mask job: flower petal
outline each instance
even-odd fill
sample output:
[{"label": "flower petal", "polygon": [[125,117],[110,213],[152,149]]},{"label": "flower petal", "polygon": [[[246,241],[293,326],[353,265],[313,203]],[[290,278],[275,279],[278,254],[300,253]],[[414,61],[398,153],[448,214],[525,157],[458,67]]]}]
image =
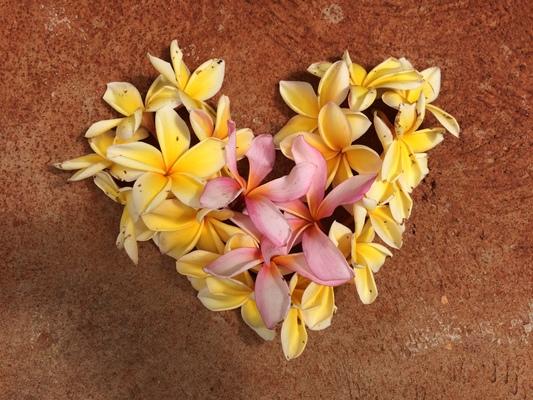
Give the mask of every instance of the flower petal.
[{"label": "flower petal", "polygon": [[298,199],[306,194],[312,181],[316,167],[312,163],[304,162],[294,166],[288,175],[276,179],[266,183],[253,190],[251,194],[255,196],[258,195],[263,196],[274,202],[288,202]]},{"label": "flower petal", "polygon": [[422,87],[422,90],[426,99],[426,103],[430,103],[434,101],[438,96],[440,92],[441,82],[441,72],[440,68],[436,67],[432,67],[426,69],[421,72],[421,74],[424,79],[424,83]]},{"label": "flower petal", "polygon": [[224,144],[221,140],[213,138],[208,138],[198,143],[180,156],[172,168],[170,172],[172,175],[176,173],[186,173],[201,178],[208,178],[218,172],[225,164]]},{"label": "flower petal", "polygon": [[296,133],[303,132],[313,132],[317,127],[317,119],[300,115],[295,115],[288,121],[274,137],[274,142],[277,147],[279,147],[281,142],[286,138]]},{"label": "flower petal", "polygon": [[133,187],[132,196],[133,205],[136,213],[134,219],[146,212],[149,212],[154,209],[166,199],[170,190],[171,183],[170,179],[160,174],[149,172],[147,172],[137,179]]},{"label": "flower petal", "polygon": [[310,65],[307,69],[308,72],[316,76],[321,78],[331,66],[332,64],[331,62],[323,61],[321,62],[317,62]]},{"label": "flower petal", "polygon": [[270,341],[274,339],[276,333],[275,330],[268,329],[262,319],[256,304],[255,300],[250,299],[242,305],[241,310],[241,315],[244,322],[251,328],[262,338],[265,340]]},{"label": "flower petal", "polygon": [[442,125],[446,130],[456,137],[459,137],[460,127],[456,119],[450,114],[438,107],[430,104],[426,104],[426,109],[432,113],[435,117]]},{"label": "flower petal", "polygon": [[342,254],[325,234],[314,224],[303,232],[302,245],[305,257],[310,270],[318,283],[334,286],[344,283],[353,278],[353,272]]},{"label": "flower petal", "polygon": [[156,112],[155,117],[156,132],[158,141],[166,168],[166,170],[170,170],[178,158],[189,148],[190,142],[190,133],[186,124],[176,111],[169,107],[165,107]]},{"label": "flower petal", "polygon": [[333,150],[341,151],[345,147],[350,145],[351,143],[352,134],[350,125],[342,109],[333,102],[329,102],[321,109],[318,118],[318,128],[320,136],[327,145],[327,146]]},{"label": "flower petal", "polygon": [[187,67],[183,61],[183,51],[179,48],[177,40],[173,40],[170,45],[170,52],[172,65],[179,88],[183,89],[186,85],[190,77],[190,73]]},{"label": "flower petal", "polygon": [[392,257],[392,253],[384,246],[377,243],[357,243],[357,260],[360,264],[368,266],[374,273],[378,272],[381,267],[384,263],[387,256]]},{"label": "flower petal", "polygon": [[308,82],[292,81],[285,81],[281,80],[279,84],[280,93],[284,101],[292,110],[301,115],[312,118],[316,118],[319,111],[318,99],[312,86]]},{"label": "flower petal", "polygon": [[207,182],[207,183],[200,198],[200,203],[202,207],[213,209],[223,208],[237,198],[242,191],[242,189],[238,183],[234,179],[227,177],[218,177]]},{"label": "flower petal", "polygon": [[225,64],[223,60],[219,59],[212,59],[203,63],[192,73],[184,90],[186,94],[193,98],[193,99],[202,101],[207,100],[214,96],[220,89],[223,82],[225,70]]},{"label": "flower petal", "polygon": [[350,78],[348,69],[344,61],[340,60],[332,64],[321,79],[318,88],[318,95],[320,106],[322,107],[328,103],[332,102],[337,105],[341,104],[345,100],[349,90]]},{"label": "flower petal", "polygon": [[228,96],[222,95],[219,99],[217,105],[217,110],[215,126],[213,132],[213,136],[220,139],[225,139],[228,135],[228,122],[230,119],[230,102]]},{"label": "flower petal", "polygon": [[265,264],[263,264],[257,275],[255,285],[255,297],[258,309],[267,328],[272,329],[276,324],[284,319],[289,308],[291,300],[288,285],[279,271],[277,267]]},{"label": "flower petal", "polygon": [[175,73],[173,69],[171,64],[163,60],[148,53],[148,57],[150,62],[157,71],[168,81],[173,85],[178,87],[178,83],[176,79]]},{"label": "flower petal", "polygon": [[276,206],[267,198],[258,196],[254,197],[247,196],[245,198],[246,208],[251,220],[259,232],[266,237],[277,246],[282,246],[286,244],[290,234],[290,227],[282,214]]},{"label": "flower petal", "polygon": [[341,205],[353,204],[362,198],[372,185],[375,179],[375,175],[357,175],[346,180],[336,187],[325,197],[320,206],[317,213],[317,220],[331,216],[336,208]]},{"label": "flower petal", "polygon": [[308,337],[302,315],[299,309],[291,307],[286,316],[281,329],[281,339],[283,351],[287,361],[296,358],[302,354],[306,346]]},{"label": "flower petal", "polygon": [[236,131],[235,136],[236,134],[236,155],[238,160],[242,159],[248,151],[252,143],[255,136],[254,135],[252,130],[248,128],[243,128]]},{"label": "flower petal", "polygon": [[409,148],[412,153],[422,153],[427,151],[433,148],[439,144],[444,139],[443,134],[445,129],[439,128],[430,128],[421,130],[408,134],[402,136],[403,142],[407,144]]},{"label": "flower petal", "polygon": [[402,172],[402,156],[401,145],[398,140],[394,140],[388,148],[385,154],[382,165],[381,174],[381,179],[389,182],[393,182]]},{"label": "flower petal", "polygon": [[196,250],[183,256],[176,261],[176,268],[177,272],[183,275],[190,277],[204,279],[209,275],[204,271],[204,267],[212,262],[217,259],[221,255],[215,253],[209,252],[202,250]]},{"label": "flower petal", "polygon": [[178,106],[182,103],[179,91],[174,84],[166,79],[163,75],[159,75],[149,88],[145,98],[145,111],[150,112],[154,112],[164,107],[176,108]]},{"label": "flower petal", "polygon": [[98,172],[94,177],[94,182],[96,186],[104,192],[104,194],[110,198],[114,201],[118,203],[122,203],[121,198],[121,192],[118,186],[109,173],[105,172]]},{"label": "flower petal", "polygon": [[397,223],[393,217],[388,206],[379,206],[369,212],[369,215],[372,226],[379,237],[388,245],[394,248],[400,248],[402,244],[402,235],[405,228],[404,226]]},{"label": "flower petal", "polygon": [[308,328],[312,330],[321,330],[330,326],[332,317],[335,310],[334,295],[334,287],[322,285],[312,282],[311,282],[304,291],[301,302],[301,308],[304,321]]},{"label": "flower petal", "polygon": [[213,119],[207,111],[199,109],[195,109],[190,112],[189,117],[192,128],[195,134],[200,141],[207,138],[213,136],[213,132],[214,128]]},{"label": "flower petal", "polygon": [[286,157],[290,159],[294,159],[292,152],[292,147],[295,139],[299,136],[303,136],[306,142],[319,151],[326,160],[330,160],[338,155],[338,151],[330,149],[324,142],[319,134],[315,133],[303,132],[299,132],[288,136],[282,140],[279,147],[282,152]]},{"label": "flower petal", "polygon": [[237,248],[219,257],[214,261],[205,266],[204,271],[215,276],[226,278],[232,277],[262,263],[261,254],[258,248],[252,247],[254,248]]},{"label": "flower petal", "polygon": [[246,154],[249,162],[249,171],[247,189],[249,191],[257,187],[268,174],[272,171],[275,160],[275,150],[272,136],[264,134],[256,137],[252,142],[252,144]]},{"label": "flower petal", "polygon": [[382,164],[380,156],[372,149],[366,146],[360,145],[352,145],[344,149],[344,154],[351,168],[361,174],[375,174],[380,171]]},{"label": "flower petal", "polygon": [[102,99],[105,101],[118,112],[125,116],[130,116],[139,108],[144,108],[142,98],[137,88],[130,83],[126,82],[112,82],[107,84],[107,88]]},{"label": "flower petal", "polygon": [[377,94],[376,89],[372,89],[362,86],[351,86],[349,95],[348,100],[349,108],[353,111],[360,112],[365,110],[372,105],[376,98]]},{"label": "flower petal", "polygon": [[329,232],[328,236],[330,240],[334,243],[344,256],[346,258],[350,255],[351,245],[351,240],[353,235],[349,228],[342,224],[336,221],[334,221],[331,226]]},{"label": "flower petal", "polygon": [[374,112],[374,127],[376,131],[378,137],[382,145],[384,151],[387,151],[389,147],[392,143],[394,139],[392,132],[392,127],[386,116],[380,112]]},{"label": "flower petal", "polygon": [[154,238],[154,240],[162,253],[166,254],[178,260],[193,249],[197,243],[202,230],[202,223],[194,223],[186,226],[182,229],[174,231],[162,232],[158,232]]},{"label": "flower petal", "polygon": [[355,268],[355,283],[358,295],[360,299],[363,304],[370,304],[374,302],[377,297],[378,293],[377,287],[374,278],[372,270],[367,266],[360,268]]},{"label": "flower petal", "polygon": [[[199,291],[198,298],[206,308],[212,311],[225,311],[235,309],[247,302],[250,294],[250,289],[240,282],[236,280],[228,279],[220,279],[212,277],[206,277],[206,286]],[[217,294],[212,292],[211,287],[216,287],[218,290]]]},{"label": "flower petal", "polygon": [[135,142],[131,143],[109,146],[107,153],[107,158],[116,163],[132,169],[163,174],[165,173],[165,168],[161,152],[153,146],[143,142]]},{"label": "flower petal", "polygon": [[88,129],[85,134],[85,138],[90,138],[95,137],[109,131],[117,126],[122,122],[124,118],[115,118],[117,119],[112,119],[99,121],[92,124]]},{"label": "flower petal", "polygon": [[156,207],[142,215],[142,218],[147,227],[153,231],[174,231],[179,230],[189,225],[196,223],[196,210],[186,206],[176,199],[169,199],[163,201]]},{"label": "flower petal", "polygon": [[203,180],[187,173],[176,173],[171,176],[171,183],[172,181],[171,189],[172,193],[182,202],[190,207],[196,208],[200,208],[200,199],[205,186],[205,184]]},{"label": "flower petal", "polygon": [[261,237],[261,233],[257,229],[249,216],[239,212],[233,212],[233,215],[230,220],[247,234],[250,235],[257,243]]}]

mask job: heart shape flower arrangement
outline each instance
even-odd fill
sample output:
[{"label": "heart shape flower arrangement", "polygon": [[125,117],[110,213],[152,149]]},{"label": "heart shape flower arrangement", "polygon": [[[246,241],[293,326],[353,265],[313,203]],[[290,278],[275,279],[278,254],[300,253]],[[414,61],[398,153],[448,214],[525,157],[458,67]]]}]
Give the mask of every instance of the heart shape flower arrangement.
[{"label": "heart shape flower arrangement", "polygon": [[[412,205],[410,194],[428,172],[426,152],[442,141],[445,130],[458,137],[459,127],[454,117],[432,104],[440,92],[441,69],[434,67],[419,72],[405,59],[390,58],[368,71],[351,60],[347,51],[339,61],[313,63],[307,71],[319,78],[317,91],[307,82],[281,81],[279,86],[282,99],[296,113],[275,136],[266,134],[256,135],[248,128],[237,129],[231,117],[229,97],[220,96],[215,108],[207,102],[218,93],[223,83],[225,64],[221,59],[210,59],[191,72],[184,63],[182,51],[175,40],[170,45],[170,63],[150,55],[149,59],[159,74],[149,89],[144,100],[133,84],[122,82],[108,83],[103,99],[122,116],[93,123],[85,133],[93,153],[56,164],[59,169],[76,171],[69,180],[75,181],[93,177],[95,183],[109,198],[123,206],[117,243],[134,262],[138,262],[138,241],[152,240],[162,252],[176,259],[177,271],[188,278],[202,303],[210,310],[222,311],[240,308],[243,321],[265,340],[273,340],[276,326],[281,322],[281,341],[284,354],[289,359],[299,356],[307,344],[307,329],[320,330],[329,326],[335,311],[334,287],[353,282],[363,304],[373,303],[378,293],[374,277],[391,253],[388,247],[401,248],[405,220],[410,216]],[[295,163],[287,175],[268,181],[264,180],[275,168],[276,149]],[[372,128],[381,143],[381,154],[356,141]],[[443,127],[420,128],[428,110]],[[340,212],[348,216],[349,227],[333,219]],[[391,123],[383,111],[396,114]],[[374,105],[372,115],[363,113]],[[376,243],[376,234],[384,244]]]}]

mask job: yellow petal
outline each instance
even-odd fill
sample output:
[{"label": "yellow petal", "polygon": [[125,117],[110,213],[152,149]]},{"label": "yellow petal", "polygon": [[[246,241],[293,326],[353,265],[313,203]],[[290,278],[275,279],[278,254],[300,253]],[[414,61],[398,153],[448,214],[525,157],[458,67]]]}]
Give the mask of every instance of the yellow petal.
[{"label": "yellow petal", "polygon": [[431,128],[417,131],[412,133],[406,134],[402,136],[402,141],[407,144],[409,150],[413,153],[422,153],[427,151],[433,148],[441,142],[443,138],[444,129],[440,128]]},{"label": "yellow petal", "polygon": [[179,91],[174,84],[166,79],[163,75],[159,75],[159,77],[153,82],[148,91],[146,97],[146,111],[150,112],[154,112],[164,107],[176,108],[182,103]]},{"label": "yellow petal", "polygon": [[220,89],[223,82],[225,70],[225,64],[223,60],[219,59],[212,59],[203,63],[192,73],[184,90],[186,94],[194,99],[202,101],[207,100],[214,96]]},{"label": "yellow petal", "polygon": [[334,103],[329,102],[321,109],[318,118],[318,128],[320,136],[330,149],[340,151],[351,144],[351,128],[349,123],[341,108]]},{"label": "yellow petal", "polygon": [[369,267],[365,266],[363,267],[354,269],[355,274],[355,278],[354,278],[357,291],[360,299],[363,304],[370,304],[374,302],[377,297],[378,293],[373,274],[372,270]]},{"label": "yellow petal", "polygon": [[334,221],[331,226],[329,232],[329,237],[332,242],[337,246],[343,255],[347,258],[350,254],[352,233],[349,228],[342,224],[336,221]]},{"label": "yellow petal", "polygon": [[[249,286],[242,282],[236,279],[226,279],[218,278],[210,276],[206,279],[206,283],[208,288],[211,293],[216,294],[224,295],[230,297],[246,297],[246,301],[250,294],[252,294],[252,290]],[[239,306],[243,304],[242,302]]]},{"label": "yellow petal", "polygon": [[215,126],[213,136],[220,139],[224,139],[228,137],[228,122],[231,118],[230,113],[230,102],[228,96],[222,95],[219,99],[217,106],[217,110]]},{"label": "yellow petal", "polygon": [[224,253],[226,253],[237,248],[248,247],[258,247],[257,241],[251,236],[247,234],[240,232],[242,233],[236,234],[227,240]]},{"label": "yellow petal", "polygon": [[115,137],[114,132],[107,132],[105,133],[91,138],[90,137],[88,141],[91,148],[94,152],[103,158],[106,158],[107,154],[107,149],[114,143]]},{"label": "yellow petal", "polygon": [[156,112],[155,121],[157,137],[165,165],[165,170],[170,170],[178,158],[189,148],[190,142],[190,135],[188,127],[181,117],[172,108],[166,107]]},{"label": "yellow petal", "polygon": [[304,116],[300,115],[295,115],[288,121],[274,137],[274,142],[276,146],[280,146],[280,143],[286,138],[290,136],[295,133],[303,132],[307,132],[312,133],[317,127],[317,119]]},{"label": "yellow petal", "polygon": [[386,181],[380,180],[375,180],[370,189],[365,195],[367,197],[376,201],[377,203],[382,204],[386,203],[393,195],[393,187],[391,183]]},{"label": "yellow petal", "polygon": [[218,172],[225,164],[224,142],[214,138],[208,138],[195,145],[183,154],[172,167],[171,174],[178,173],[186,173],[201,178],[208,178]]},{"label": "yellow petal", "polygon": [[68,180],[71,181],[77,181],[82,180],[95,175],[101,171],[111,166],[112,163],[108,160],[102,159],[102,160],[78,171],[71,176]]},{"label": "yellow petal", "polygon": [[124,207],[120,223],[120,231],[116,241],[116,246],[120,249],[124,249],[129,257],[134,263],[134,264],[138,264],[138,249],[136,237],[135,232],[135,225],[131,216],[128,211],[127,207]]},{"label": "yellow petal", "polygon": [[186,276],[201,279],[207,278],[208,274],[204,271],[204,267],[205,267],[214,261],[220,256],[219,254],[206,251],[202,250],[196,250],[187,254],[180,258],[176,262],[176,268],[177,272],[181,274]]},{"label": "yellow petal", "polygon": [[386,74],[375,79],[368,85],[374,88],[388,88],[402,90],[415,89],[421,86],[423,80],[421,76],[418,72],[414,70],[408,71],[402,71],[389,74]]},{"label": "yellow petal", "polygon": [[136,180],[146,172],[143,171],[127,168],[117,164],[113,164],[109,169],[112,176],[121,181],[132,182]]},{"label": "yellow petal", "polygon": [[358,139],[368,130],[371,125],[371,123],[367,116],[359,112],[355,112],[350,110],[342,109],[349,123],[351,131],[351,143]]},{"label": "yellow petal", "polygon": [[316,118],[319,111],[318,99],[311,85],[307,82],[293,81],[280,81],[279,86],[280,94],[287,105],[298,114],[312,118]]},{"label": "yellow petal", "polygon": [[409,157],[410,162],[409,166],[399,178],[398,181],[402,186],[403,190],[409,193],[414,188],[418,185],[429,172],[427,165],[427,155],[424,153],[417,153]]},{"label": "yellow petal", "polygon": [[140,93],[132,84],[125,82],[112,82],[107,84],[107,88],[103,98],[110,106],[123,115],[128,116],[132,115],[137,109],[144,108],[143,102]]},{"label": "yellow petal", "polygon": [[405,219],[409,218],[411,211],[413,203],[411,198],[408,193],[406,193],[398,187],[400,185],[394,184],[397,188],[394,193],[393,197],[389,201],[389,206],[392,214],[395,220],[400,223]]},{"label": "yellow petal", "polygon": [[422,86],[422,90],[426,99],[426,103],[430,103],[434,101],[438,96],[440,92],[441,82],[441,72],[440,68],[436,67],[432,67],[422,71],[421,74],[424,79],[424,82]]},{"label": "yellow petal", "polygon": [[292,152],[292,145],[294,140],[299,136],[304,136],[306,142],[312,146],[319,151],[326,160],[334,158],[338,155],[338,151],[330,149],[324,142],[318,134],[306,132],[300,132],[289,136],[282,140],[279,145],[280,149],[285,156],[290,159],[293,159]]},{"label": "yellow petal", "polygon": [[236,280],[232,279],[221,279],[213,277],[206,277],[206,284],[207,286],[198,293],[198,297],[205,307],[212,311],[224,311],[237,308],[244,304],[248,299],[251,291],[247,286]]},{"label": "yellow petal", "polygon": [[352,111],[363,111],[372,105],[376,98],[377,94],[376,89],[370,89],[362,86],[350,85],[350,91],[348,100],[349,106]]},{"label": "yellow petal", "polygon": [[200,205],[200,198],[205,186],[205,182],[201,179],[186,173],[176,173],[171,176],[172,183],[171,188],[172,193],[182,202],[190,207],[198,208]]},{"label": "yellow petal", "polygon": [[344,148],[344,154],[351,168],[361,174],[376,174],[381,168],[382,162],[380,156],[372,149],[366,146],[360,145],[352,145]]},{"label": "yellow petal", "polygon": [[128,117],[122,119],[121,123],[117,126],[116,131],[116,137],[120,140],[124,142],[129,142],[133,136],[135,132],[139,129],[142,122],[143,110],[139,107],[133,114]]},{"label": "yellow petal", "polygon": [[237,235],[242,234],[243,231],[237,227],[221,221],[214,218],[208,218],[213,228],[221,239],[226,242],[231,238]]},{"label": "yellow petal", "polygon": [[254,135],[252,130],[248,128],[244,128],[236,131],[236,145],[237,161],[243,158],[250,147],[254,138]]},{"label": "yellow petal", "polygon": [[327,166],[333,169],[331,172],[334,172],[335,174],[332,179],[333,186],[337,186],[354,175],[347,159],[344,154],[340,154],[337,159],[339,164],[333,163],[333,159],[327,161]]},{"label": "yellow petal", "polygon": [[189,117],[192,128],[195,134],[200,141],[207,138],[213,136],[214,124],[212,119],[209,113],[204,110],[199,109],[195,109],[190,111]]},{"label": "yellow petal", "polygon": [[389,182],[393,182],[402,172],[402,156],[401,145],[398,140],[394,140],[388,148],[385,154],[382,165],[381,174],[381,179]]},{"label": "yellow petal", "polygon": [[394,91],[387,91],[383,93],[382,98],[383,102],[390,107],[398,110],[402,103],[406,102],[406,100],[398,93]]},{"label": "yellow petal", "polygon": [[404,230],[404,226],[397,223],[394,219],[388,206],[379,206],[369,212],[370,221],[377,235],[388,245],[394,248],[400,248],[402,244],[402,235]]},{"label": "yellow petal", "polygon": [[335,308],[334,299],[334,292],[333,287],[318,284],[311,282],[304,292],[301,303],[301,307],[303,318],[308,328],[312,330],[321,330],[330,326]]},{"label": "yellow petal", "polygon": [[318,98],[320,107],[322,107],[331,101],[337,105],[339,105],[345,100],[349,90],[350,78],[348,69],[344,61],[340,60],[332,64],[321,79],[318,88]]},{"label": "yellow petal", "polygon": [[98,172],[94,178],[94,182],[98,188],[100,188],[104,194],[119,204],[121,201],[121,193],[118,186],[109,173],[105,172]]},{"label": "yellow petal", "polygon": [[[365,224],[366,218],[368,213],[366,209],[363,205],[358,202],[354,204],[352,209],[354,218],[354,238],[357,242],[361,241],[365,241],[366,237],[365,238],[363,232],[368,224]],[[352,252],[353,254],[353,249]]]},{"label": "yellow petal", "polygon": [[107,132],[119,125],[123,120],[125,118],[115,118],[117,119],[112,119],[99,121],[92,124],[86,132],[85,135],[86,138],[92,138]]},{"label": "yellow petal", "polygon": [[134,142],[132,143],[111,146],[108,148],[107,155],[108,159],[116,163],[132,169],[163,174],[165,172],[165,168],[161,152],[153,146],[143,142]]},{"label": "yellow petal", "polygon": [[380,77],[394,72],[398,72],[402,70],[403,66],[401,62],[397,58],[390,57],[379,64],[371,70],[367,74],[363,83],[363,85],[367,87],[371,87],[374,80]]},{"label": "yellow petal", "polygon": [[262,319],[256,304],[257,303],[253,300],[250,299],[242,305],[241,310],[241,315],[244,322],[251,328],[262,338],[269,341],[273,340],[275,336],[275,330],[267,329]]},{"label": "yellow petal", "polygon": [[174,86],[178,87],[178,84],[175,75],[174,71],[171,64],[157,57],[148,54],[148,58],[155,69],[168,81]]},{"label": "yellow petal", "polygon": [[358,264],[368,266],[375,273],[377,273],[385,261],[387,256],[391,257],[392,253],[384,246],[377,243],[358,243],[357,248],[357,260]]},{"label": "yellow petal", "polygon": [[374,126],[377,135],[382,145],[384,151],[387,151],[389,146],[392,144],[393,140],[392,127],[386,116],[380,112],[374,112]]},{"label": "yellow petal", "polygon": [[456,119],[450,114],[438,107],[430,104],[426,104],[426,109],[432,113],[435,117],[442,125],[446,130],[456,137],[459,137],[460,127]]},{"label": "yellow petal", "polygon": [[86,168],[96,163],[102,162],[103,158],[97,154],[89,154],[85,155],[59,163],[53,164],[56,168],[64,170],[76,170]]},{"label": "yellow petal", "polygon": [[317,62],[310,65],[307,69],[308,72],[318,77],[322,77],[330,67],[331,67],[332,63],[324,61],[320,62]]},{"label": "yellow petal", "polygon": [[148,228],[154,231],[173,231],[181,229],[189,225],[197,223],[196,218],[196,210],[186,206],[176,199],[169,199],[163,201],[149,212],[143,214],[142,219]]},{"label": "yellow petal", "polygon": [[201,233],[202,223],[197,223],[195,224],[188,225],[184,228],[176,231],[166,232],[158,232],[154,239],[161,252],[170,256],[176,259],[179,259],[193,249],[197,242]]},{"label": "yellow petal", "polygon": [[170,47],[170,52],[172,65],[175,73],[176,80],[180,89],[184,89],[189,79],[190,73],[187,67],[183,61],[183,53],[179,47],[177,40],[172,40]]},{"label": "yellow petal", "polygon": [[397,135],[401,135],[409,132],[413,132],[416,128],[414,127],[417,117],[416,104],[411,104],[403,103],[400,107],[398,112],[396,116],[394,124]]},{"label": "yellow petal", "polygon": [[161,204],[167,197],[170,191],[170,179],[162,175],[149,172],[144,174],[138,179],[136,181],[133,187],[132,199],[135,212],[134,219],[146,212],[149,212]]},{"label": "yellow petal", "polygon": [[200,249],[221,254],[224,252],[225,245],[217,231],[214,229],[209,220],[206,220],[203,225],[202,231],[198,241],[196,245],[198,249]]},{"label": "yellow petal", "polygon": [[288,312],[282,325],[281,332],[281,339],[283,351],[285,356],[288,360],[293,359],[301,355],[305,348],[307,341],[307,334],[301,313],[297,308],[291,307]]},{"label": "yellow petal", "polygon": [[191,284],[191,285],[195,290],[199,291],[205,288],[206,287],[205,278],[197,278],[190,277],[186,278],[188,279]]}]

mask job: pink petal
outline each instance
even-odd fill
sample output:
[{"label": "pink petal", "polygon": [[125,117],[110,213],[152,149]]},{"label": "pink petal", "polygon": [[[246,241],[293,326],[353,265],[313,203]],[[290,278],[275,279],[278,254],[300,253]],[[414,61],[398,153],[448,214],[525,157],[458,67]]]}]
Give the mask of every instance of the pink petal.
[{"label": "pink petal", "polygon": [[309,209],[314,215],[324,197],[324,193],[327,186],[327,172],[326,161],[320,152],[312,146],[306,142],[303,136],[299,136],[293,141],[292,151],[295,163],[310,162],[315,165],[316,169],[310,186],[307,195],[307,200]]},{"label": "pink petal", "polygon": [[314,276],[317,282],[331,286],[336,286],[344,283],[353,278],[354,274],[343,255],[325,234],[315,225],[305,230],[303,234],[302,243],[303,250],[310,275]]},{"label": "pink petal", "polygon": [[282,246],[286,244],[290,234],[290,227],[282,214],[274,204],[268,199],[263,197],[247,196],[245,198],[246,208],[249,216],[259,232],[277,246]]},{"label": "pink petal", "polygon": [[312,225],[308,220],[302,219],[298,217],[292,216],[290,214],[285,216],[288,223],[291,229],[291,234],[287,243],[286,249],[287,248],[289,252],[293,247],[301,242],[301,237],[305,229]]},{"label": "pink petal", "polygon": [[299,200],[292,200],[294,201],[286,202],[276,203],[277,206],[288,213],[306,220],[312,221],[312,217],[305,203]]},{"label": "pink petal", "polygon": [[361,199],[371,187],[375,179],[376,175],[357,175],[344,181],[332,190],[321,203],[316,216],[317,220],[331,216],[336,208],[341,205],[353,204]]},{"label": "pink petal", "polygon": [[258,194],[268,198],[274,202],[286,202],[298,199],[306,194],[312,182],[312,181],[316,167],[312,163],[304,162],[294,166],[288,175],[282,177],[271,181],[254,189],[252,193],[256,195]]},{"label": "pink petal", "polygon": [[279,255],[283,255],[288,253],[286,245],[284,246],[278,246],[273,243],[264,236],[261,241],[260,247],[263,260],[264,260],[265,264],[269,264],[272,257]]},{"label": "pink petal", "polygon": [[260,241],[261,237],[261,233],[257,229],[248,215],[234,211],[231,219],[230,220],[234,223],[240,228],[250,235],[258,242]]},{"label": "pink petal", "polygon": [[242,188],[234,179],[227,177],[220,177],[208,181],[200,198],[200,202],[201,206],[206,208],[215,209],[226,207],[230,203],[242,192]]},{"label": "pink petal", "polygon": [[256,278],[255,287],[255,299],[260,314],[267,328],[272,329],[276,324],[284,319],[290,306],[291,299],[287,282],[283,278],[277,267],[265,263],[260,269]]},{"label": "pink petal", "polygon": [[278,256],[273,259],[273,261],[277,266],[283,267],[315,282],[324,285],[332,286],[332,283],[329,281],[324,281],[316,276],[310,269],[305,257],[304,253],[296,253],[283,256]]},{"label": "pink petal", "polygon": [[227,253],[219,257],[213,262],[205,267],[204,266],[204,271],[212,275],[224,278],[229,278],[239,274],[261,263],[262,261],[259,249],[255,248],[238,248]]},{"label": "pink petal", "polygon": [[236,144],[236,129],[235,122],[231,120],[228,120],[228,141],[227,145],[225,149],[226,157],[226,164],[229,170],[237,182],[239,182],[244,188],[244,179],[240,175],[238,171],[237,165]]},{"label": "pink petal", "polygon": [[272,136],[264,134],[265,135],[260,135],[254,138],[250,147],[246,154],[249,162],[249,167],[248,184],[247,189],[250,191],[258,186],[261,182],[273,169],[275,158],[275,150]]}]

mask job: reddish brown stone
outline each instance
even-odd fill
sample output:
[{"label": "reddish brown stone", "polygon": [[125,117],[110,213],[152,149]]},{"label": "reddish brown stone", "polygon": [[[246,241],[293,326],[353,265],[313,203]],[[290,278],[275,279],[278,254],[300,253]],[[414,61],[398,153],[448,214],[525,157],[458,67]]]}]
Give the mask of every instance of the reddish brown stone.
[{"label": "reddish brown stone", "polygon": [[[532,146],[530,109],[531,5],[528,1],[480,1],[428,2],[395,0],[384,2],[365,1],[217,2],[60,2],[44,1],[4,2],[0,10],[1,95],[0,134],[1,161],[0,232],[0,399],[284,399],[288,398],[419,399],[525,399],[533,393],[533,269],[531,264]],[[142,245],[140,266],[136,267],[114,245],[119,219],[119,207],[109,201],[90,182],[66,183],[67,174],[52,170],[48,165],[89,151],[82,134],[91,122],[115,115],[101,100],[106,81],[127,80],[145,90],[155,75],[145,55],[148,51],[165,58],[172,38],[180,40],[190,66],[215,55],[227,61],[227,77],[222,91],[231,97],[235,120],[259,133],[275,133],[291,113],[277,94],[278,80],[300,78],[310,62],[340,56],[346,47],[361,64],[373,65],[390,55],[408,57],[419,68],[437,65],[443,69],[443,89],[437,103],[458,118],[464,131],[459,141],[450,136],[430,154],[430,175],[414,194],[415,208],[407,227],[404,247],[389,260],[377,276],[380,294],[374,305],[362,306],[349,286],[337,291],[338,312],[330,329],[312,333],[305,353],[295,361],[285,362],[278,340],[265,344],[241,322],[237,312],[214,313],[202,308],[187,280],[176,274],[172,259],[160,255],[153,245]]]}]

